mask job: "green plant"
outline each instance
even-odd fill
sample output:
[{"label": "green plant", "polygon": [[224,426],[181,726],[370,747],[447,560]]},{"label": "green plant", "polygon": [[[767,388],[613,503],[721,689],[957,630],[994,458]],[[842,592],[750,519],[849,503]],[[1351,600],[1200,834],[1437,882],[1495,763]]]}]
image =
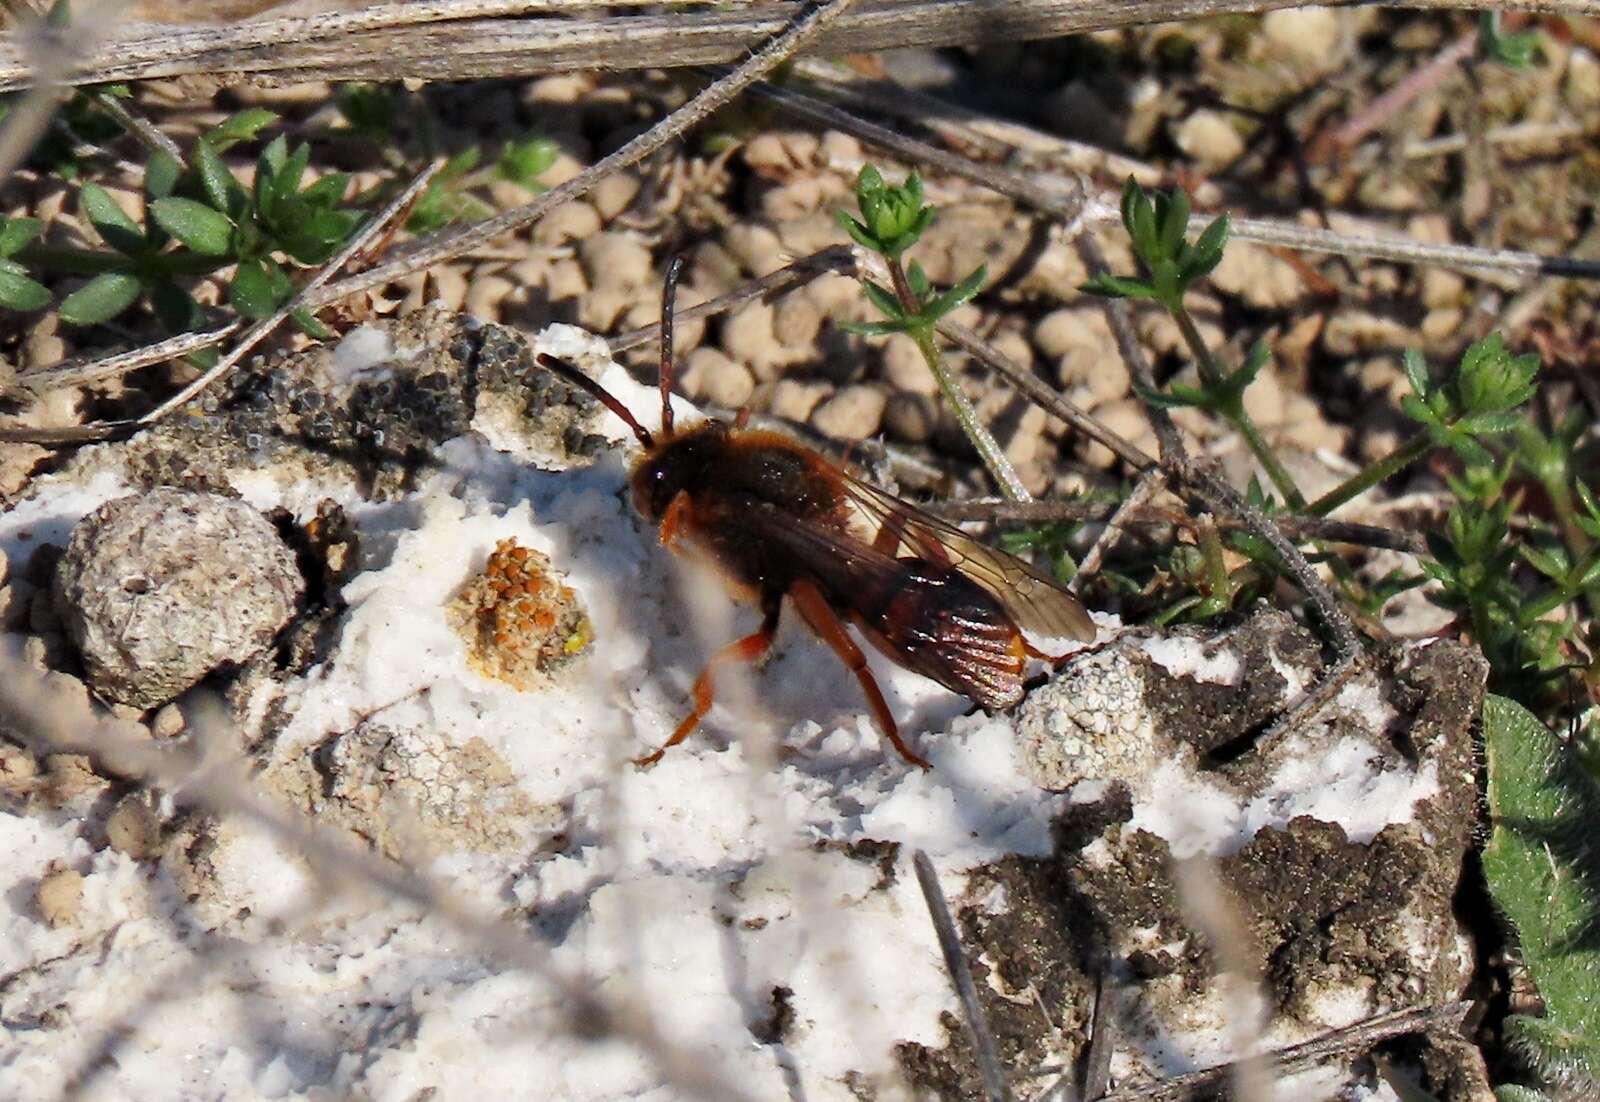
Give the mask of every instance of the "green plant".
[{"label": "green plant", "polygon": [[1148,193],[1131,176],[1125,183],[1121,199],[1121,217],[1143,274],[1131,277],[1100,272],[1081,287],[1087,293],[1108,297],[1149,299],[1161,305],[1175,321],[1196,363],[1199,386],[1174,385],[1163,391],[1139,392],[1146,402],[1168,408],[1193,406],[1220,416],[1240,433],[1280,494],[1296,510],[1305,504],[1300,491],[1249,415],[1244,404],[1243,394],[1271,357],[1265,345],[1258,342],[1237,368],[1226,370],[1207,345],[1184,302],[1185,295],[1216,268],[1223,256],[1230,228],[1226,215],[1213,220],[1192,242],[1187,235],[1190,216],[1190,201],[1182,190]]},{"label": "green plant", "polygon": [[907,334],[915,343],[962,427],[1004,495],[1013,500],[1028,500],[1028,494],[1000,448],[983,424],[945,363],[934,334],[938,322],[977,295],[987,276],[983,265],[942,293],[934,289],[918,262],[902,263],[902,255],[919,240],[935,218],[934,208],[924,203],[921,177],[913,171],[902,186],[890,186],[870,163],[859,172],[855,188],[860,220],[841,210],[836,213],[840,225],[857,243],[882,257],[890,277],[890,289],[869,279],[862,280],[866,296],[887,320],[848,326],[852,331],[867,335]]},{"label": "green plant", "polygon": [[[405,225],[413,233],[426,233],[453,222],[476,220],[494,215],[495,207],[473,193],[492,179],[506,180],[534,193],[545,189],[538,178],[556,162],[560,148],[548,138],[532,135],[504,143],[494,164],[480,169],[483,156],[481,147],[471,145],[452,154],[413,207]],[[345,126],[331,133],[346,134],[365,140],[399,172],[408,164],[396,141],[402,115],[413,118],[423,157],[432,158],[438,151],[437,125],[428,112],[401,102],[405,93],[397,86],[354,82],[339,89],[335,102]],[[381,198],[382,190],[358,198],[363,203]]]},{"label": "green plant", "polygon": [[[228,284],[230,304],[244,316],[260,319],[278,308],[293,291],[286,267],[322,265],[357,228],[363,214],[343,204],[349,180],[343,173],[328,173],[306,184],[310,150],[305,144],[291,151],[282,135],[270,142],[257,157],[253,184],[247,188],[224,164],[221,154],[235,144],[253,139],[277,117],[257,108],[233,116],[194,142],[187,167],[161,151],[152,155],[144,173],[145,221],[135,221],[100,184],[85,182],[79,190],[79,210],[104,242],[101,248],[47,245],[30,240],[6,259],[37,271],[68,272],[92,277],[58,304],[60,318],[71,325],[89,326],[111,321],[144,297],[170,331],[194,328],[203,312],[180,280],[233,268]],[[12,309],[38,309],[46,304],[31,286],[0,301]],[[313,332],[320,328],[305,314],[296,321]]]},{"label": "green plant", "polygon": [[1484,702],[1483,725],[1492,834],[1482,858],[1485,877],[1494,902],[1515,932],[1523,961],[1544,1005],[1543,1017],[1515,1014],[1506,1020],[1506,1038],[1538,1081],[1534,1086],[1503,1086],[1497,1094],[1506,1102],[1542,1102],[1559,1097],[1593,1097],[1600,1089],[1600,839],[1593,827],[1600,818],[1600,783],[1582,764],[1573,741],[1560,739],[1520,704],[1491,694]]}]

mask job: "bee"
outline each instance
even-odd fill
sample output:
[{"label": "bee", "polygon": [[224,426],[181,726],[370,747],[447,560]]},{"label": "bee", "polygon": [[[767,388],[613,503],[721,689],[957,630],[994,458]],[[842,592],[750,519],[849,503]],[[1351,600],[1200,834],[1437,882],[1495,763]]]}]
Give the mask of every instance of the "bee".
[{"label": "bee", "polygon": [[656,434],[643,427],[623,403],[576,367],[544,354],[539,364],[594,396],[632,430],[643,450],[630,475],[631,501],[669,550],[708,560],[723,576],[736,599],[756,606],[763,616],[758,629],[715,652],[694,684],[692,710],[661,748],[635,761],[650,766],[694,731],[713,706],[715,670],[732,662],[755,663],[766,656],[773,644],[784,600],[857,678],[879,730],[907,761],[926,769],[930,765],[906,743],[847,623],[895,662],[991,709],[1006,709],[1022,699],[1026,658],[1060,661],[1032,647],[1022,631],[1091,642],[1095,625],[1077,599],[1032,567],[856,476],[809,447],[783,433],[747,428],[748,410],[731,423],[712,419],[679,429],[673,418],[673,304],[682,258],[673,260],[664,286],[659,375],[661,426]]}]

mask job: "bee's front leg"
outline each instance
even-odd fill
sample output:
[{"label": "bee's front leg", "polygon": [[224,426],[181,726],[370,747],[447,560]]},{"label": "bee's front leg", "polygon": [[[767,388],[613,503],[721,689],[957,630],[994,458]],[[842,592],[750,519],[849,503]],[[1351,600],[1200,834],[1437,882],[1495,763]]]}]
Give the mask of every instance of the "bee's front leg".
[{"label": "bee's front leg", "polygon": [[692,503],[688,490],[683,490],[673,497],[663,514],[659,527],[659,539],[661,544],[670,549],[677,538],[684,524]]}]

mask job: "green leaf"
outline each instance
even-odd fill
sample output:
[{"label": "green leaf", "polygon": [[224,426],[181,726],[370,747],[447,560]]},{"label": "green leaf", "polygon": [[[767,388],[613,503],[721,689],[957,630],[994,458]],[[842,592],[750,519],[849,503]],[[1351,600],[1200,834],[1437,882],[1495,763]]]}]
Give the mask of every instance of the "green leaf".
[{"label": "green leaf", "polygon": [[1126,298],[1156,298],[1156,291],[1148,282],[1136,278],[1116,276],[1108,273],[1099,273],[1080,286],[1082,292],[1103,297]]},{"label": "green leaf", "polygon": [[0,306],[14,311],[27,312],[41,309],[51,302],[51,295],[44,286],[24,274],[14,262],[6,261],[0,264]]},{"label": "green leaf", "polygon": [[[1560,1047],[1575,1046],[1580,1054],[1600,1055],[1600,946],[1595,940],[1598,906],[1595,877],[1600,841],[1592,826],[1600,815],[1600,788],[1577,759],[1570,744],[1556,736],[1525,708],[1509,699],[1492,695],[1485,698],[1482,723],[1488,775],[1487,791],[1492,832],[1481,861],[1492,897],[1517,934],[1522,957],[1545,1008],[1543,1024],[1561,1035]],[[1549,1053],[1554,1038],[1526,1037],[1536,1054]]]},{"label": "green leaf", "polygon": [[40,235],[42,229],[42,221],[31,218],[0,218],[0,257],[8,257],[14,255]]},{"label": "green leaf", "polygon": [[299,307],[290,311],[288,316],[291,322],[306,335],[318,340],[328,340],[334,337],[334,332],[321,322],[306,307]]},{"label": "green leaf", "polygon": [[1461,431],[1475,434],[1486,435],[1505,433],[1514,430],[1524,423],[1521,415],[1513,412],[1499,413],[1488,412],[1471,415],[1463,418],[1456,423],[1456,427]]},{"label": "green leaf", "polygon": [[191,295],[169,280],[161,280],[147,288],[151,304],[162,324],[170,333],[181,333],[198,329],[205,319],[204,312]]},{"label": "green leaf", "polygon": [[239,264],[230,288],[230,302],[241,315],[258,320],[270,316],[289,296],[292,290],[287,274],[275,261],[247,260]]},{"label": "green leaf", "polygon": [[1190,209],[1190,204],[1186,193],[1180,189],[1174,189],[1162,211],[1162,222],[1159,228],[1160,235],[1158,245],[1162,257],[1175,259],[1179,256],[1184,243]]},{"label": "green leaf", "polygon": [[371,135],[387,137],[395,128],[395,97],[387,87],[367,83],[347,84],[339,89],[336,101],[338,109],[353,130]]},{"label": "green leaf", "polygon": [[243,110],[231,116],[205,134],[202,140],[216,151],[221,152],[240,142],[253,139],[262,129],[276,121],[279,116],[270,110],[257,107]]},{"label": "green leaf", "polygon": [[1209,403],[1209,396],[1199,388],[1174,384],[1166,392],[1135,388],[1136,395],[1149,405],[1165,408],[1203,407]]},{"label": "green leaf", "polygon": [[533,189],[539,187],[538,177],[555,163],[559,154],[559,147],[548,138],[535,137],[516,142],[507,142],[497,164],[497,170],[502,177],[526,188]]},{"label": "green leaf", "polygon": [[246,196],[243,188],[210,142],[202,141],[195,144],[194,154],[195,170],[208,201],[213,208],[234,218],[239,216],[246,201]]},{"label": "green leaf", "polygon": [[887,289],[871,281],[866,281],[863,285],[864,292],[875,307],[882,313],[892,319],[904,321],[906,317],[905,312],[895,295]]},{"label": "green leaf", "polygon": [[865,225],[844,211],[836,211],[836,219],[840,225],[856,243],[872,251],[880,251],[879,243],[871,234]]},{"label": "green leaf", "polygon": [[1559,548],[1542,549],[1531,545],[1523,545],[1517,549],[1524,560],[1545,576],[1559,583],[1565,580],[1570,566],[1563,551]]},{"label": "green leaf", "polygon": [[329,172],[319,177],[316,181],[301,192],[301,199],[311,206],[322,209],[331,209],[343,200],[349,184],[349,175],[341,172]]},{"label": "green leaf", "polygon": [[1427,368],[1421,352],[1415,348],[1407,348],[1402,356],[1404,371],[1417,398],[1426,398],[1430,388]]},{"label": "green leaf", "polygon": [[108,272],[97,276],[62,301],[58,312],[62,320],[75,325],[97,325],[108,321],[122,313],[137,300],[142,285],[136,276],[123,272]]},{"label": "green leaf", "polygon": [[164,150],[158,150],[152,154],[145,171],[144,186],[147,199],[156,199],[168,197],[175,188],[182,173],[182,167],[176,158]]},{"label": "green leaf", "polygon": [[448,159],[434,179],[438,182],[445,182],[459,178],[474,169],[481,159],[481,149],[477,146],[470,146]]},{"label": "green leaf", "polygon": [[918,261],[912,260],[906,268],[907,281],[913,295],[920,304],[926,302],[932,290],[931,284],[924,270]]},{"label": "green leaf", "polygon": [[925,317],[935,320],[944,317],[970,300],[980,291],[986,279],[986,266],[981,266],[965,279],[939,296],[926,306],[923,312]]},{"label": "green leaf", "polygon": [[902,321],[889,321],[885,322],[845,322],[839,323],[839,328],[848,333],[863,336],[884,336],[896,333],[907,332],[910,326],[908,322]]},{"label": "green leaf", "polygon": [[153,219],[177,240],[196,252],[206,256],[223,256],[229,254],[234,226],[225,215],[198,201],[180,197],[170,197],[152,202],[150,209]]},{"label": "green leaf", "polygon": [[357,211],[321,211],[300,222],[298,228],[285,235],[280,242],[287,253],[300,264],[314,265],[326,262],[360,225],[363,216]]},{"label": "green leaf", "polygon": [[281,208],[288,200],[297,196],[304,173],[309,164],[310,149],[308,143],[301,143],[286,159],[274,176],[272,191],[272,203],[275,208]]},{"label": "green leaf", "polygon": [[142,251],[146,244],[145,235],[141,229],[101,186],[86,182],[80,191],[80,208],[108,245],[122,253],[131,255]]},{"label": "green leaf", "polygon": [[1230,229],[1229,218],[1225,214],[1210,223],[1184,258],[1181,279],[1186,288],[1211,273],[1221,261]]}]

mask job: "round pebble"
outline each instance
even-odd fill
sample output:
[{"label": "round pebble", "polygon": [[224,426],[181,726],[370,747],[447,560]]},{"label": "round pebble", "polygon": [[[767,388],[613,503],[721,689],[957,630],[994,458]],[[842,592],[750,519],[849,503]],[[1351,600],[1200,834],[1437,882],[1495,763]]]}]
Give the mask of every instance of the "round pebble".
[{"label": "round pebble", "polygon": [[885,396],[879,388],[863,384],[846,386],[817,407],[811,415],[811,424],[821,433],[835,440],[861,440],[874,435],[881,425],[886,402]]},{"label": "round pebble", "polygon": [[245,663],[264,651],[294,614],[304,587],[294,555],[261,513],[239,500],[167,488],[108,502],[76,525],[55,576],[55,605],[96,691],[107,699],[146,708],[163,705],[224,663]]},{"label": "round pebble", "polygon": [[42,918],[52,927],[64,926],[75,920],[81,909],[83,894],[83,875],[72,869],[60,869],[48,874],[40,880],[35,892],[35,904]]},{"label": "round pebble", "polygon": [[750,400],[754,389],[754,379],[748,369],[730,359],[720,350],[710,347],[701,347],[693,350],[685,359],[680,376],[683,393],[695,402],[704,402],[727,409],[739,408]]}]

